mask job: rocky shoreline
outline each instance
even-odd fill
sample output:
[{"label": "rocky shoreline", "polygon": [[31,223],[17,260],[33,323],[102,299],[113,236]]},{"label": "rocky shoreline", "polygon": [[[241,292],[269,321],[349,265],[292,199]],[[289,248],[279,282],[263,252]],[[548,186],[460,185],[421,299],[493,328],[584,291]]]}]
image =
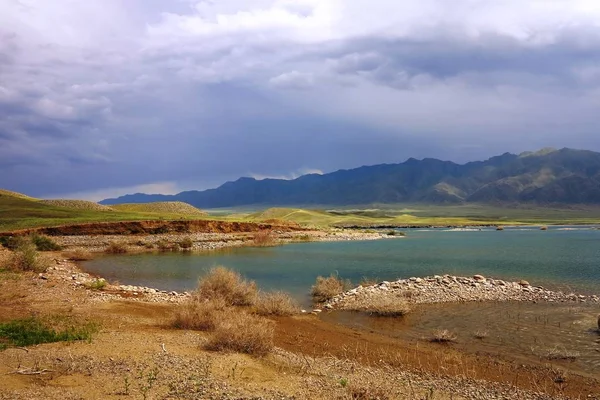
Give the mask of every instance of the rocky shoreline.
[{"label": "rocky shoreline", "polygon": [[596,295],[584,295],[572,293],[566,293],[548,290],[540,286],[533,286],[527,281],[512,282],[475,275],[471,277],[462,277],[447,275],[437,275],[432,277],[401,279],[391,282],[385,281],[369,286],[359,286],[334,297],[323,306],[327,309],[354,310],[369,311],[369,305],[377,303],[380,298],[394,298],[413,304],[424,304],[457,302],[506,301],[544,302],[570,302],[581,303],[585,302],[600,303],[600,297]]},{"label": "rocky shoreline", "polygon": [[[255,240],[256,233],[250,232],[234,233],[179,233],[132,235],[84,235],[52,236],[54,241],[66,250],[79,249],[95,253],[102,253],[112,242],[127,245],[129,252],[149,252],[156,251],[158,245],[162,242],[174,244],[188,238],[192,241],[192,247],[188,250],[197,252],[256,245]],[[276,230],[268,231],[271,236],[269,245],[277,245],[298,242],[372,240],[395,238],[399,238],[403,236],[390,236],[382,232],[368,232],[334,228],[327,230],[292,231],[284,231]]]}]

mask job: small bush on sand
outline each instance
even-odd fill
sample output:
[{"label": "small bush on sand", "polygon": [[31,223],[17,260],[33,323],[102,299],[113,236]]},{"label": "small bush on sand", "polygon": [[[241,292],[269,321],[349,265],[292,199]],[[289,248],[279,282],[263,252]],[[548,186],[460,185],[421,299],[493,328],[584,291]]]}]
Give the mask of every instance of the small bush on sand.
[{"label": "small bush on sand", "polygon": [[156,247],[159,251],[163,252],[172,251],[173,249],[173,245],[166,240],[162,239],[156,242]]},{"label": "small bush on sand", "polygon": [[[224,320],[226,316],[226,303],[222,298],[209,300],[193,297],[193,298],[177,307],[172,324],[175,328],[182,329],[188,329],[204,331],[213,331],[216,327],[220,320]],[[229,312],[236,312],[230,309]]]},{"label": "small bush on sand", "polygon": [[272,321],[245,313],[240,311],[229,315],[230,317],[219,322],[216,327],[206,346],[207,350],[220,351],[227,351],[227,350],[254,355],[261,356],[268,354],[273,349],[274,330]]},{"label": "small bush on sand", "polygon": [[37,234],[33,233],[30,237],[31,242],[35,245],[38,251],[58,251],[62,249],[57,243],[47,236]]},{"label": "small bush on sand", "polygon": [[42,272],[48,268],[49,264],[48,260],[38,253],[32,242],[25,242],[14,251],[10,265],[13,270],[25,271]]},{"label": "small bush on sand", "polygon": [[102,278],[101,278],[91,281],[87,286],[87,287],[93,290],[103,290],[106,288],[107,284],[106,280]]},{"label": "small bush on sand", "polygon": [[253,245],[256,246],[272,246],[276,244],[276,242],[275,238],[273,234],[270,230],[263,230],[256,232],[253,236]]},{"label": "small bush on sand", "polygon": [[440,343],[448,343],[456,341],[457,337],[454,333],[446,329],[440,329],[435,331],[434,331],[432,336],[430,339],[431,342]]},{"label": "small bush on sand", "polygon": [[311,295],[314,301],[318,303],[326,302],[328,300],[340,294],[350,286],[348,281],[344,281],[336,275],[333,274],[328,277],[324,277],[320,276],[317,277],[315,285],[312,286],[311,291]]},{"label": "small bush on sand", "polygon": [[407,301],[402,298],[398,297],[393,298],[388,296],[379,296],[369,299],[368,305],[362,310],[374,315],[384,317],[398,317],[403,316],[409,313],[411,309]]},{"label": "small bush on sand", "polygon": [[90,252],[85,250],[79,249],[71,251],[65,252],[62,253],[63,257],[72,261],[85,261],[90,260],[94,258],[94,255]]},{"label": "small bush on sand", "polygon": [[286,293],[279,291],[266,293],[259,293],[255,308],[255,312],[260,315],[267,316],[287,316],[299,313],[300,309],[299,304]]},{"label": "small bush on sand", "polygon": [[244,280],[238,272],[220,266],[211,269],[207,274],[199,280],[197,291],[197,295],[203,299],[223,299],[227,305],[238,306],[248,306],[252,305],[256,302],[257,294],[256,282]]},{"label": "small bush on sand", "polygon": [[27,243],[28,241],[26,237],[18,236],[3,236],[1,237],[0,238],[0,244],[6,248],[10,249],[11,250],[15,250],[17,249],[21,246]]},{"label": "small bush on sand", "polygon": [[179,242],[179,247],[180,245],[181,249],[187,250],[192,248],[193,246],[193,241],[191,238],[187,237],[186,237]]},{"label": "small bush on sand", "polygon": [[117,242],[110,242],[105,250],[106,253],[111,254],[123,254],[128,252],[127,246],[125,244]]}]

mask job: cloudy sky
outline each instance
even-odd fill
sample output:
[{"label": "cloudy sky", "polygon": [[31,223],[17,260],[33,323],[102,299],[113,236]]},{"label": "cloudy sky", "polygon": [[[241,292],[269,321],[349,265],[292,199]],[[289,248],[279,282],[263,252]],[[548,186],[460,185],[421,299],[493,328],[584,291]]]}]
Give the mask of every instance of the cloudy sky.
[{"label": "cloudy sky", "polygon": [[410,157],[434,157],[460,162],[481,159],[508,151],[519,152],[550,146],[600,150],[600,3],[596,0],[54,0],[0,0],[0,187],[38,196],[99,199],[132,192],[168,193],[213,187],[241,176],[290,178],[309,172],[325,172],[371,164],[400,162]]}]

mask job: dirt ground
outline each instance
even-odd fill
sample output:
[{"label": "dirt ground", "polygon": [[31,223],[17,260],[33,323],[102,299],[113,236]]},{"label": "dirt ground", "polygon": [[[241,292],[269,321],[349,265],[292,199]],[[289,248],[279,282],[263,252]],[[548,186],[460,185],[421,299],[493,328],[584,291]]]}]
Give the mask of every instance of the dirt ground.
[{"label": "dirt ground", "polygon": [[[0,399],[294,399],[546,399],[566,397],[576,399],[600,399],[600,380],[569,374],[557,368],[514,363],[489,356],[464,354],[446,346],[424,342],[417,346],[397,340],[324,322],[318,316],[310,315],[275,319],[275,350],[265,357],[257,358],[241,354],[210,352],[202,349],[207,337],[206,333],[172,329],[170,323],[175,304],[143,302],[138,299],[101,299],[94,291],[73,284],[69,274],[78,268],[54,255],[53,263],[62,268],[45,274],[0,272],[0,322],[35,315],[61,315],[76,321],[86,321],[98,324],[99,330],[90,342],[56,343],[0,351]],[[1,251],[0,260],[9,254]]]}]

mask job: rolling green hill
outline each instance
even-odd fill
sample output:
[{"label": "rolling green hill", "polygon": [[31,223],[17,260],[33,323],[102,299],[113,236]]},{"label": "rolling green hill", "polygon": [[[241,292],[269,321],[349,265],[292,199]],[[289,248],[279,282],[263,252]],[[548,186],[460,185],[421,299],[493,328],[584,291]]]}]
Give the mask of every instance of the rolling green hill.
[{"label": "rolling green hill", "polygon": [[121,204],[110,207],[115,210],[133,212],[154,213],[165,214],[163,213],[172,214],[176,214],[194,216],[206,216],[207,213],[186,203],[174,201],[176,202],[160,202],[132,204]]}]

